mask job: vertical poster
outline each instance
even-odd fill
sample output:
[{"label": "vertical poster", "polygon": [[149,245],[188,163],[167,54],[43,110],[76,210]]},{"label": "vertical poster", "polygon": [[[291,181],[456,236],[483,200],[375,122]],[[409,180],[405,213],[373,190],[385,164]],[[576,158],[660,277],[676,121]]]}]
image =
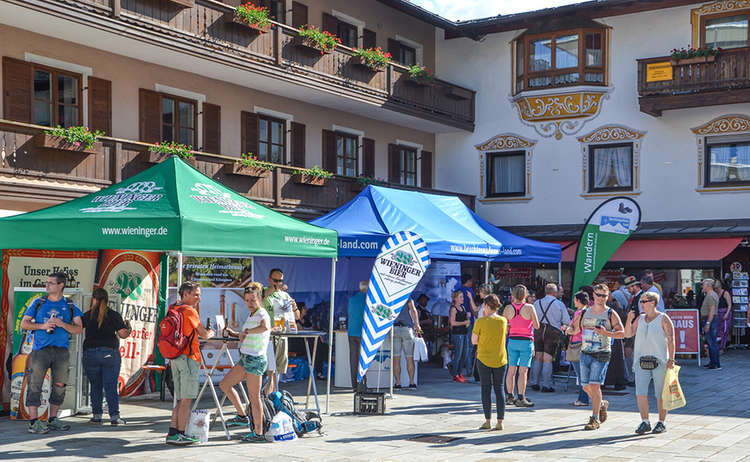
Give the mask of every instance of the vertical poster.
[{"label": "vertical poster", "polygon": [[[21,329],[20,324],[25,312],[37,298],[45,295],[45,290],[14,291],[13,328],[12,334],[12,360],[10,378],[10,413],[11,419],[25,420],[29,419],[29,412],[25,405],[25,398],[27,390],[28,382],[25,376],[25,372],[28,356],[32,352],[33,342],[33,335],[26,337],[25,332]],[[49,394],[49,374],[44,380],[40,407],[38,411],[40,416],[44,416],[47,410]]]},{"label": "vertical poster", "polygon": [[[13,309],[15,307],[14,288],[38,288],[43,292],[48,275],[60,271],[67,273],[68,279],[67,288],[78,288],[87,293],[91,291],[93,284],[98,252],[94,251],[67,251],[12,249],[2,251],[2,289],[0,293],[0,305],[1,309],[0,330],[0,357],[3,365],[7,364],[8,357],[15,354],[12,342],[15,324]],[[10,401],[10,382],[7,368],[3,367],[0,376],[0,387],[2,391],[2,397],[3,407],[6,408]],[[80,307],[84,312],[86,307]]]},{"label": "vertical poster", "polygon": [[700,334],[699,329],[700,325],[699,318],[699,312],[695,309],[669,309],[668,314],[673,323],[675,331],[675,350],[676,354],[697,354],[700,366]]},{"label": "vertical poster", "polygon": [[153,359],[158,312],[158,300],[160,253],[124,250],[102,250],[99,268],[98,286],[104,288],[110,295],[111,300],[119,300],[121,304],[119,310],[125,322],[130,321],[132,329],[130,337],[120,340],[120,352],[122,359],[119,381],[119,388],[121,396],[128,396],[141,393],[141,387],[148,375],[142,367],[145,363]]}]

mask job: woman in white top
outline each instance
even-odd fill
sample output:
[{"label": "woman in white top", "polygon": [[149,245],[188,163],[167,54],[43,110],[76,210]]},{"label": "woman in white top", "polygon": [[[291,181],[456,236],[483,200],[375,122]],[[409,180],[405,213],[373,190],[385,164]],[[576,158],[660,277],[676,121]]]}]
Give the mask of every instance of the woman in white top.
[{"label": "woman in white top", "polygon": [[484,300],[487,297],[492,294],[492,287],[488,284],[481,284],[478,289],[479,298],[482,300],[482,304],[480,305],[478,314],[477,318],[482,318],[493,313],[487,309],[487,305]]},{"label": "woman in white top", "polygon": [[[642,421],[635,434],[643,434],[647,432],[662,433],[666,431],[665,422],[667,411],[663,408],[662,393],[667,369],[673,369],[675,353],[674,328],[672,321],[665,313],[658,312],[656,308],[660,297],[658,293],[646,292],[641,295],[640,301],[641,315],[636,318],[635,312],[631,310],[628,314],[625,326],[625,337],[629,338],[635,336],[634,351],[634,366],[637,402]],[[652,432],[649,418],[648,388],[652,380],[658,405],[659,419]]]},{"label": "woman in white top", "polygon": [[255,442],[266,442],[263,433],[263,411],[260,393],[263,375],[266,371],[267,363],[266,351],[270,336],[271,323],[269,315],[261,305],[262,285],[257,282],[252,282],[245,288],[244,297],[250,314],[239,332],[240,344],[240,360],[221,381],[219,386],[235,407],[237,411],[237,416],[227,422],[227,426],[237,426],[250,427],[250,421],[236,391],[233,387],[245,379],[247,385],[254,428],[249,434],[245,436],[244,441]]}]

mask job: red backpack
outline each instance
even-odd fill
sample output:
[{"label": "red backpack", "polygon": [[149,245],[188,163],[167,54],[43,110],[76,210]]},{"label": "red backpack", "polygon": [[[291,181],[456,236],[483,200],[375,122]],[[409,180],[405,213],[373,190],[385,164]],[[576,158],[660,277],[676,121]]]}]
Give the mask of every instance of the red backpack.
[{"label": "red backpack", "polygon": [[187,337],[183,332],[183,310],[189,306],[183,305],[178,306],[172,305],[168,308],[166,315],[159,324],[158,348],[164,358],[169,359],[174,359],[183,354],[191,354],[192,341],[195,334],[195,330]]}]

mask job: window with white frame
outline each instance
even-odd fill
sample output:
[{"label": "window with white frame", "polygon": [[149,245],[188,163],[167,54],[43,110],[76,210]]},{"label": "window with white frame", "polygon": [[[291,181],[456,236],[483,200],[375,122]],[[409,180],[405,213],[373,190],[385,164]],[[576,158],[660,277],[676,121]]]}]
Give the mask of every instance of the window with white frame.
[{"label": "window with white frame", "polygon": [[487,153],[487,176],[486,197],[523,196],[526,194],[526,151],[512,151],[510,152],[491,152]]},{"label": "window with white frame", "polygon": [[705,187],[720,186],[741,186],[750,185],[750,136],[745,140],[724,141],[707,139],[706,148],[705,177]]},{"label": "window with white frame", "polygon": [[633,191],[633,143],[623,143],[621,144],[592,145],[589,149],[589,192],[624,191]]}]

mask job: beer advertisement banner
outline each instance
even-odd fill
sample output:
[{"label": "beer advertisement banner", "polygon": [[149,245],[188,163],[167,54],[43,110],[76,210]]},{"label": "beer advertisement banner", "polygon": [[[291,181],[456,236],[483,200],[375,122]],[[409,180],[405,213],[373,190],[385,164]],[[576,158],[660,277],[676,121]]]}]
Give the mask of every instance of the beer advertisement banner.
[{"label": "beer advertisement banner", "polygon": [[[93,285],[98,252],[94,251],[66,251],[15,249],[9,249],[2,252],[2,289],[0,298],[1,316],[0,324],[6,328],[0,328],[0,357],[5,365],[8,357],[16,354],[13,345],[13,341],[16,324],[14,309],[16,305],[14,297],[14,288],[38,288],[43,292],[49,274],[60,271],[66,273],[69,280],[66,288],[79,289],[89,293]],[[0,387],[2,391],[3,408],[7,408],[10,401],[10,383],[7,368],[3,367],[0,376]],[[80,307],[84,312],[87,307]]]},{"label": "beer advertisement banner", "polygon": [[129,338],[120,340],[120,352],[122,359],[119,381],[120,395],[125,396],[139,393],[147,375],[146,371],[141,368],[153,356],[158,316],[158,301],[160,253],[124,250],[102,250],[99,268],[98,287],[104,288],[110,295],[111,300],[120,302],[120,312],[125,322],[130,321],[133,330]]},{"label": "beer advertisement banner", "polygon": [[636,230],[640,224],[641,212],[639,205],[632,199],[625,197],[616,197],[606,201],[596,208],[587,221],[578,244],[573,285],[573,290],[577,291],[581,286],[592,284],[608,261],[615,252]]}]

